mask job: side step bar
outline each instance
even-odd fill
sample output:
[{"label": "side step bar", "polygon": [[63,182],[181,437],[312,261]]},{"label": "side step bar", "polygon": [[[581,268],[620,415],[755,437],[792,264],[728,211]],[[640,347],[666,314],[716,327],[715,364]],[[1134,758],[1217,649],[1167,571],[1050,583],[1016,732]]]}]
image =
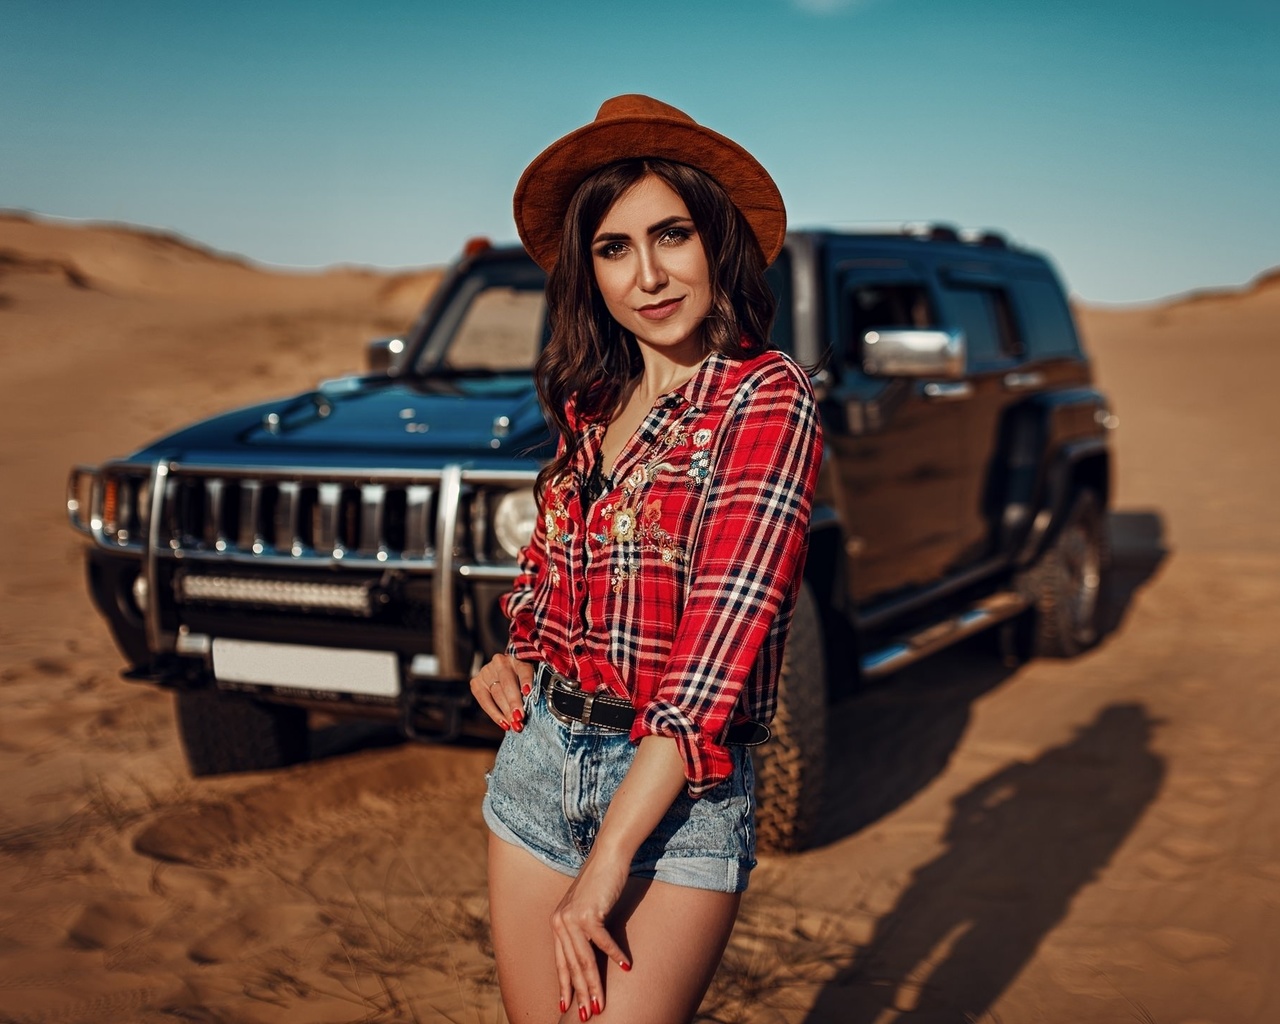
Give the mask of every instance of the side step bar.
[{"label": "side step bar", "polygon": [[958,614],[897,638],[883,648],[864,655],[861,660],[861,671],[864,679],[873,680],[884,677],[966,638],[991,627],[1024,611],[1030,602],[1023,596],[1012,592],[1002,592],[984,598]]}]

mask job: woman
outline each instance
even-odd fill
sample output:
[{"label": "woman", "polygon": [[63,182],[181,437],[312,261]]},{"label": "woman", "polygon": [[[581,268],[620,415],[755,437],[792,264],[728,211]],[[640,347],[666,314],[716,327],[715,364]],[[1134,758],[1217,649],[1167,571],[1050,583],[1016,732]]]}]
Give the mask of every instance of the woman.
[{"label": "woman", "polygon": [[526,170],[515,193],[515,219],[528,252],[549,272],[547,295],[552,336],[535,369],[540,398],[561,439],[557,456],[538,477],[540,517],[505,609],[512,621],[509,652],[494,657],[470,683],[481,708],[507,731],[486,794],[492,934],[504,1004],[512,1022],[587,1019],[603,1012],[616,1022],[691,1020],[723,954],[754,859],[751,744],[767,737],[784,639],[798,591],[821,443],[808,378],[787,357],[765,348],[775,306],[762,272],[781,249],[786,215],[775,183],[747,151],[667,105],[640,95],[607,100],[592,123],[551,145]]}]

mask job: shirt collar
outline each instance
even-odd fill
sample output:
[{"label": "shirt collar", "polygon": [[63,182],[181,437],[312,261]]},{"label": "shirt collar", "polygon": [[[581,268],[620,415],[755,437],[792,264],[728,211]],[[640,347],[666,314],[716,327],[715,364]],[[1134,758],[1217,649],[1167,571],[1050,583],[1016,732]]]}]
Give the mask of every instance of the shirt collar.
[{"label": "shirt collar", "polygon": [[677,397],[704,414],[710,411],[725,383],[732,362],[727,357],[717,352],[713,352],[708,355],[694,375],[667,398]]}]

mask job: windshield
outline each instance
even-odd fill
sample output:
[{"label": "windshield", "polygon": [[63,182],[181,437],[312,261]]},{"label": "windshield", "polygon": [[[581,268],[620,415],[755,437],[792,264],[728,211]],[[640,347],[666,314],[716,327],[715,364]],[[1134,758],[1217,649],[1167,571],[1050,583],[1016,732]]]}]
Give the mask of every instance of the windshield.
[{"label": "windshield", "polygon": [[479,265],[460,285],[440,318],[414,366],[415,373],[451,377],[530,374],[544,340],[545,325],[544,274],[533,264],[513,260]]}]

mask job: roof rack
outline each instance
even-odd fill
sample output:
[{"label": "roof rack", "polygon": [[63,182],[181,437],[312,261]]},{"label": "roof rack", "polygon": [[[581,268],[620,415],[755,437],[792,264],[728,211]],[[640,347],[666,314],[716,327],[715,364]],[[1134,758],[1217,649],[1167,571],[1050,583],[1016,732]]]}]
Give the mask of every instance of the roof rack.
[{"label": "roof rack", "polygon": [[933,241],[943,241],[1006,250],[1012,248],[1002,233],[987,229],[963,229],[949,223],[941,222],[919,221],[915,222],[879,222],[861,223],[850,226],[859,233],[899,235]]}]

